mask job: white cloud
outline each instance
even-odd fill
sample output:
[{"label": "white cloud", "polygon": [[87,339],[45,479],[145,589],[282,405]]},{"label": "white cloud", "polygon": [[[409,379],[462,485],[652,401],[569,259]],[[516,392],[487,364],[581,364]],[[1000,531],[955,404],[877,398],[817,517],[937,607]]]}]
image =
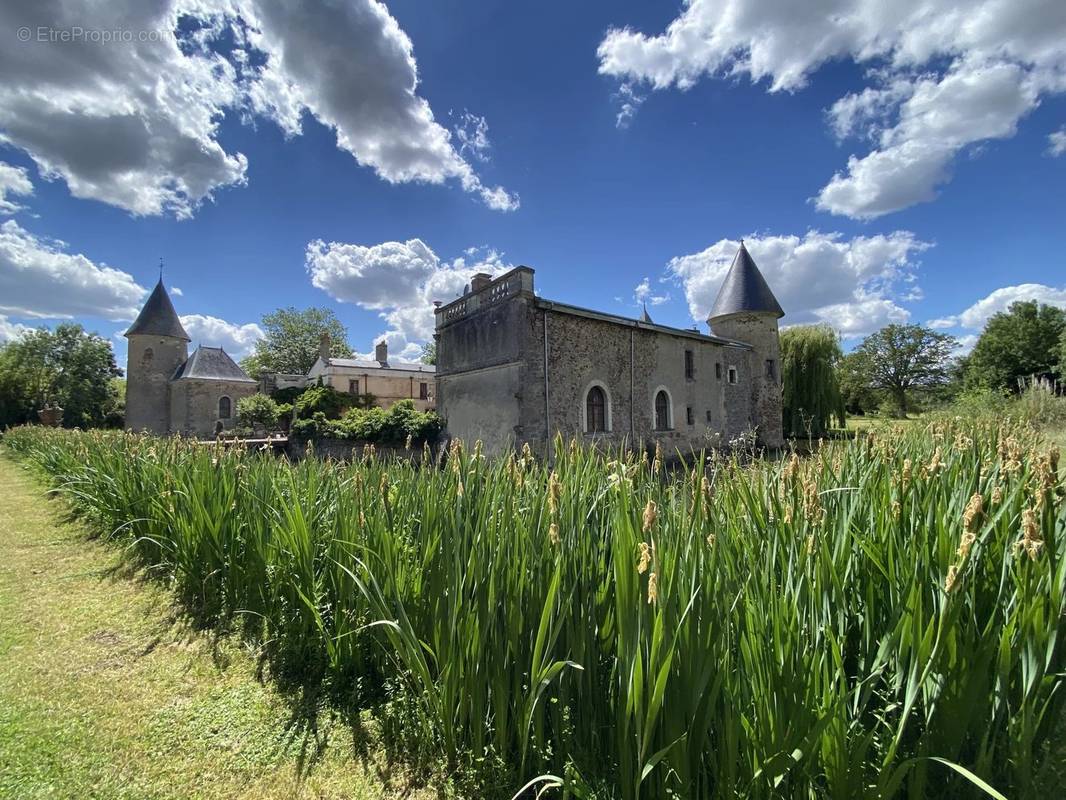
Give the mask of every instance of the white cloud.
[{"label": "white cloud", "polygon": [[650,36],[628,29],[610,29],[598,47],[599,71],[627,83],[644,83],[658,90],[673,86],[686,90],[701,78],[746,75],[754,82],[766,80],[770,91],[799,91],[819,67],[832,60],[847,59],[874,67],[868,72],[873,85],[837,101],[830,110],[830,124],[838,137],[858,135],[874,141],[875,148],[864,156],[850,156],[846,172],[836,174],[816,198],[821,209],[858,218],[873,218],[932,198],[949,176],[951,165],[959,151],[977,142],[1011,137],[1019,121],[1047,94],[1066,91],[1066,5],[1058,0],[977,0],[968,3],[961,0],[819,0],[816,5],[765,0],[688,0],[683,11],[661,35]]},{"label": "white cloud", "polygon": [[460,156],[470,155],[482,162],[490,160],[491,141],[488,136],[488,124],[485,117],[472,114],[468,110],[457,116],[459,120],[453,129],[460,143],[459,152]]},{"label": "white cloud", "polygon": [[990,317],[997,313],[1007,310],[1012,303],[1023,301],[1037,301],[1043,304],[1066,308],[1066,288],[1057,288],[1035,283],[1027,283],[1018,285],[1003,287],[992,292],[963,311],[956,317],[958,326],[974,330],[981,330]]},{"label": "white cloud", "polygon": [[128,273],[94,262],[84,255],[67,253],[67,245],[60,241],[38,237],[22,228],[13,219],[0,224],[0,312],[26,317],[47,318],[68,318],[78,316],[90,316],[116,320],[133,319],[147,290],[136,283]]},{"label": "white cloud", "polygon": [[930,320],[926,323],[927,327],[938,330],[954,328],[958,326],[958,316],[950,316],[943,318],[938,318]]},{"label": "white cloud", "polygon": [[[907,231],[897,231],[890,234],[845,239],[842,234],[810,231],[803,236],[754,236],[745,239],[745,244],[785,311],[785,324],[827,322],[846,336],[861,336],[892,322],[905,322],[910,313],[899,305],[898,286],[912,292],[917,256],[931,245]],[[736,240],[722,239],[699,253],[672,258],[666,271],[682,284],[693,320],[705,321],[739,245]]]},{"label": "white cloud", "polygon": [[[501,187],[487,187],[452,145],[448,131],[436,122],[427,101],[417,95],[417,70],[410,41],[383,4],[372,0],[291,5],[277,0],[162,0],[153,4],[127,0],[92,5],[44,0],[0,6],[0,30],[29,29],[32,39],[0,48],[0,141],[29,152],[45,179],[62,179],[75,197],[96,199],[139,215],[189,216],[220,189],[246,183],[247,160],[242,153],[227,151],[218,139],[218,125],[227,113],[249,118],[256,114],[275,120],[288,135],[299,135],[305,110],[336,131],[337,145],[389,182],[456,182],[494,208],[515,209],[519,200]],[[51,41],[47,32],[130,31],[131,41]]]},{"label": "white cloud", "polygon": [[28,326],[10,321],[5,315],[0,315],[0,344],[11,341],[32,330],[31,326]]},{"label": "white cloud", "polygon": [[620,129],[628,128],[640,107],[646,99],[646,95],[638,92],[635,88],[633,82],[622,82],[614,98],[619,103],[619,110],[616,116],[616,127]]},{"label": "white cloud", "polygon": [[306,265],[313,284],[337,300],[378,312],[388,325],[386,332],[374,340],[387,339],[391,351],[399,358],[413,360],[420,354],[421,344],[432,339],[435,324],[433,306],[434,300],[447,303],[459,295],[476,272],[499,274],[510,268],[494,250],[480,249],[449,262],[443,261],[420,239],[412,239],[405,242],[387,242],[370,246],[316,240],[307,245]]},{"label": "white cloud", "polygon": [[197,314],[180,316],[182,324],[193,341],[214,347],[221,346],[232,356],[238,360],[252,353],[256,341],[264,337],[262,329],[255,323],[241,325],[232,323],[216,317]]},{"label": "white cloud", "polygon": [[1051,133],[1048,137],[1048,145],[1047,154],[1053,157],[1058,157],[1066,152],[1066,125],[1057,131]]},{"label": "white cloud", "polygon": [[292,4],[278,0],[248,0],[240,5],[242,16],[248,24],[247,40],[251,47],[266,54],[266,63],[257,70],[250,96],[254,110],[275,118],[290,135],[300,132],[300,109],[305,109],[336,132],[338,147],[351,153],[360,164],[371,167],[385,181],[442,183],[452,178],[495,210],[516,210],[519,198],[500,187],[487,187],[451,143],[451,134],[436,121],[428,102],[417,95],[418,75],[411,41],[382,3],[370,0],[341,3]]},{"label": "white cloud", "polygon": [[9,199],[8,195],[15,195],[24,196],[33,194],[33,185],[25,169],[11,165],[5,162],[0,162],[0,214],[13,214],[23,209],[22,206]]},{"label": "white cloud", "polygon": [[649,277],[645,277],[634,289],[634,298],[637,305],[648,303],[654,306],[664,304],[670,300],[670,295],[667,293],[656,295],[651,288]]}]

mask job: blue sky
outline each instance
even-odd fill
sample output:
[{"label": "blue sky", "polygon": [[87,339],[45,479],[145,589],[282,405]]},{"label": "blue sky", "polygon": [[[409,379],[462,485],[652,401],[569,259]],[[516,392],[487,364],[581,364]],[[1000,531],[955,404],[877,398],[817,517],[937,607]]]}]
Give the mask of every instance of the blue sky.
[{"label": "blue sky", "polygon": [[[785,323],[828,321],[852,343],[886,322],[930,322],[970,343],[988,315],[1019,298],[1066,304],[1066,10],[1049,0],[1003,4],[905,0],[880,19],[866,2],[827,2],[825,11],[791,19],[777,3],[716,0],[670,3],[345,2],[304,4],[299,12],[280,0],[247,0],[209,4],[131,3],[90,14],[79,3],[55,1],[0,13],[0,74],[0,226],[0,337],[70,317],[111,339],[124,362],[123,331],[165,259],[165,281],[182,292],[173,298],[194,338],[241,354],[251,347],[261,315],[286,304],[335,308],[359,353],[385,334],[393,351],[412,357],[432,330],[431,300],[450,300],[474,271],[532,265],[542,295],[615,313],[636,314],[642,300],[658,322],[687,327],[703,319],[742,235],[786,310]],[[93,41],[85,30],[116,31],[131,41]]]}]

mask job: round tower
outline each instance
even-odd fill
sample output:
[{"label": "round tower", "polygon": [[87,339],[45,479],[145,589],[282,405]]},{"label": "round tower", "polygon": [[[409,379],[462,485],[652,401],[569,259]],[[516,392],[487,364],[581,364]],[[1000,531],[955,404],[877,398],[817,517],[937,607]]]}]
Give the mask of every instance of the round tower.
[{"label": "round tower", "polygon": [[184,329],[160,278],[137,318],[125,334],[128,341],[125,426],[128,430],[143,431],[164,435],[169,432],[170,408],[170,382],[176,371],[188,358],[188,345],[190,338]]},{"label": "round tower", "polygon": [[783,432],[779,327],[778,322],[784,312],[742,241],[709,316],[708,323],[713,334],[750,345],[748,374],[751,384],[750,423],[756,428],[759,442],[770,447],[783,446]]}]

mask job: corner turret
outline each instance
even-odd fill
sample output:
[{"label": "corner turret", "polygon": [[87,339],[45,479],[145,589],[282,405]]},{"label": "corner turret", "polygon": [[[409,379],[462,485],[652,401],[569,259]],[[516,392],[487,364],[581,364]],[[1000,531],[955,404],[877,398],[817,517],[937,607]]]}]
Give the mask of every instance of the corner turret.
[{"label": "corner turret", "polygon": [[188,359],[188,344],[190,339],[179,318],[160,278],[137,318],[124,335],[128,341],[126,400],[126,428],[135,431],[147,431],[162,436],[169,431],[170,403],[169,380]]},{"label": "corner turret", "polygon": [[747,343],[752,347],[750,369],[752,385],[751,424],[756,427],[759,441],[770,448],[783,446],[783,433],[779,328],[778,321],[785,313],[741,240],[740,246],[718,294],[708,319],[712,334]]}]

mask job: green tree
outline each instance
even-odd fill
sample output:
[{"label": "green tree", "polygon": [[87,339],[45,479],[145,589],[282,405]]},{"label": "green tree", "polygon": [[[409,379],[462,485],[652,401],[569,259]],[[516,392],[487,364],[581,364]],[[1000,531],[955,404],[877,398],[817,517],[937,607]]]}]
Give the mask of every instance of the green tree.
[{"label": "green tree", "polygon": [[836,365],[843,355],[835,331],[825,325],[810,325],[789,328],[782,332],[780,339],[781,347],[784,429],[787,434],[796,435],[807,434],[822,435],[829,428],[832,417],[836,417],[840,425],[844,425],[844,408],[837,380]]},{"label": "green tree", "polygon": [[940,333],[919,325],[904,325],[892,324],[865,338],[856,350],[854,366],[868,387],[885,390],[892,400],[898,415],[905,417],[909,409],[909,396],[914,389],[928,389],[940,386],[947,382],[952,354],[958,343],[952,336]]},{"label": "green tree", "polygon": [[277,372],[299,374],[306,374],[318,357],[321,336],[324,331],[330,338],[330,356],[335,357],[351,357],[351,348],[347,340],[347,331],[331,309],[313,307],[301,310],[289,306],[263,316],[261,324],[266,336],[256,342],[253,354],[242,361],[241,365],[249,375],[256,378],[263,372]]},{"label": "green tree", "polygon": [[1060,370],[1062,341],[1066,331],[1066,312],[1056,307],[1040,304],[1035,301],[1015,302],[1006,311],[995,314],[988,321],[968,359],[965,379],[968,388],[1007,389],[1016,393],[1020,391],[1022,381],[1031,376],[1047,376]]},{"label": "green tree", "polygon": [[862,358],[858,353],[852,352],[843,356],[837,363],[837,381],[845,411],[849,414],[867,414],[876,411],[882,402],[883,392],[870,384]]},{"label": "green tree", "polygon": [[116,364],[113,351],[108,341],[97,335],[88,333],[79,325],[65,322],[54,329],[38,328],[0,347],[0,427],[35,421],[37,410],[49,404],[62,406],[64,426],[89,428],[115,423],[114,415],[121,402],[112,379],[122,375]]},{"label": "green tree", "polygon": [[420,359],[422,363],[430,365],[436,365],[437,361],[437,349],[435,341],[431,341],[423,344]]}]

